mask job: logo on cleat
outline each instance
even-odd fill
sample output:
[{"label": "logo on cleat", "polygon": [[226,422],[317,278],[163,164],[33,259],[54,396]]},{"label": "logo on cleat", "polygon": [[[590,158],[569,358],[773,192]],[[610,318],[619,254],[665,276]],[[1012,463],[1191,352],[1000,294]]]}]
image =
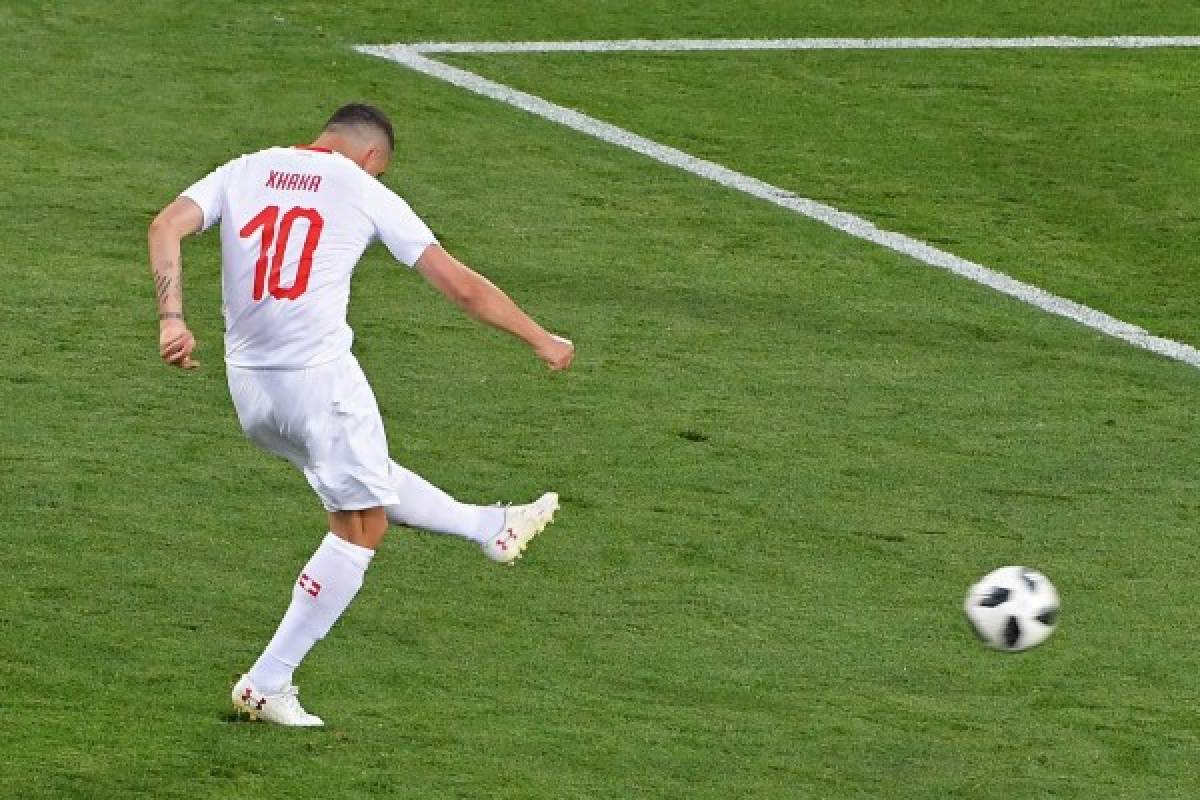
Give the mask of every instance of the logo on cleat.
[{"label": "logo on cleat", "polygon": [[257,701],[253,701],[253,692],[252,688],[248,687],[243,690],[241,698],[243,705],[249,710],[259,711],[266,705],[266,696],[260,697]]}]

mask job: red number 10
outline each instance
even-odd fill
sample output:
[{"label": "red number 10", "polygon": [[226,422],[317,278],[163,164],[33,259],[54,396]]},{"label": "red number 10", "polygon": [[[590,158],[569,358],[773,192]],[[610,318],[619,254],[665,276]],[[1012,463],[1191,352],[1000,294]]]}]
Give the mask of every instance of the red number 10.
[{"label": "red number 10", "polygon": [[[295,300],[306,291],[312,267],[312,260],[322,231],[324,220],[316,209],[293,207],[279,219],[280,207],[272,205],[266,207],[247,223],[238,233],[241,238],[250,238],[258,228],[262,228],[259,257],[256,262],[253,298],[257,302],[264,297],[264,290],[277,299]],[[280,286],[282,266],[288,241],[294,221],[301,218],[307,220],[308,228],[293,283],[287,287]],[[268,258],[270,262],[270,269],[268,274]],[[270,252],[275,243],[274,253]]]}]

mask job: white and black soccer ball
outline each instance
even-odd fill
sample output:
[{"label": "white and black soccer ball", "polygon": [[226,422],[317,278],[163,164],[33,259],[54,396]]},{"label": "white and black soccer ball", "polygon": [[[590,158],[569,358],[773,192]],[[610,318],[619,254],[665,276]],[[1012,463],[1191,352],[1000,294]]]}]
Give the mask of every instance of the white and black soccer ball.
[{"label": "white and black soccer ball", "polygon": [[976,635],[988,647],[1009,652],[1023,651],[1044,642],[1055,630],[1060,610],[1059,594],[1053,585],[1041,572],[1021,566],[1006,566],[987,574],[968,591],[964,604],[964,611]]}]

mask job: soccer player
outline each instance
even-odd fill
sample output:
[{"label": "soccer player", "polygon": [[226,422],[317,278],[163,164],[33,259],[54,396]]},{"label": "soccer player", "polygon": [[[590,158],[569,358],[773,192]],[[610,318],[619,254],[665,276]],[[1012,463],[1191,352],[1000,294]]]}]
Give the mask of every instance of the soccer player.
[{"label": "soccer player", "polygon": [[397,260],[414,268],[434,287],[473,318],[521,338],[550,369],[565,370],[575,356],[572,342],[545,330],[492,283],[451,256],[404,201],[376,179],[393,159],[394,137],[389,118],[372,106],[352,103],[337,110],[311,145],[269,148],[228,162],[190,187],[158,214],[149,229],[149,254],[157,292],[160,355],[167,364],[192,370],[195,339],[183,316],[181,240],[221,222],[223,304],[228,385],[243,431],[253,442],[298,466],[327,510],[330,530],[300,573],[289,606],[272,640],[231,692],[235,707],[255,718],[290,726],[319,726],[323,720],[303,710],[292,678],[294,670],[349,606],[390,523],[461,536],[478,542],[487,557],[510,566],[558,510],[558,495],[549,492],[529,505],[506,507],[463,504],[390,459],[376,399],[352,351],[347,312],[352,271],[369,243],[378,237]]}]

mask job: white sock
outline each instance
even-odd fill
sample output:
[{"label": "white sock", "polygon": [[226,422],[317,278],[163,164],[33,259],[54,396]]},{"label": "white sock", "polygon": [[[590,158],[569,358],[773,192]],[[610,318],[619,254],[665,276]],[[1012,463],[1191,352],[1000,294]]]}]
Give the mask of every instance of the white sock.
[{"label": "white sock", "polygon": [[305,566],[293,590],[292,601],[275,634],[249,673],[251,681],[259,692],[270,694],[277,693],[290,685],[293,672],[318,640],[323,638],[350,604],[360,588],[374,551],[351,543],[329,532]]},{"label": "white sock", "polygon": [[403,525],[437,533],[458,535],[481,543],[500,531],[504,524],[505,512],[503,507],[471,505],[459,502],[418,475],[392,461],[391,466],[395,488],[401,498],[400,504],[385,506],[389,522],[395,525]]}]

